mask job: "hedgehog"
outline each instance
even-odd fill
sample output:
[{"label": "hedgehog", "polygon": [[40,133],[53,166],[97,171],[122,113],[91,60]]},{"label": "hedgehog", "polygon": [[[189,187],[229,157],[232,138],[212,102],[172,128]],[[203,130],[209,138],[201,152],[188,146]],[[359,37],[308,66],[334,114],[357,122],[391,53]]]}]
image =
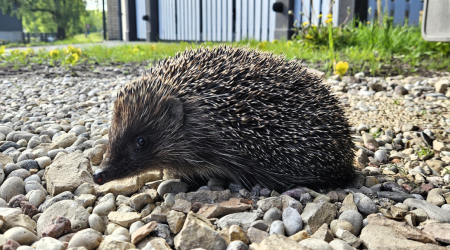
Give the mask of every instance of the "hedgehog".
[{"label": "hedgehog", "polygon": [[114,102],[114,110],[109,133],[109,146],[104,159],[93,177],[95,183],[99,184],[153,170],[166,170],[185,181],[194,183],[199,180],[220,179],[240,184],[245,187],[259,184],[265,187],[278,190],[296,185],[325,188],[344,187],[350,183],[354,174],[354,148],[347,119],[338,101],[320,79],[306,70],[301,61],[286,61],[285,57],[244,47],[220,46],[211,48],[204,47],[188,50],[160,61],[139,78],[133,80],[120,89]]}]

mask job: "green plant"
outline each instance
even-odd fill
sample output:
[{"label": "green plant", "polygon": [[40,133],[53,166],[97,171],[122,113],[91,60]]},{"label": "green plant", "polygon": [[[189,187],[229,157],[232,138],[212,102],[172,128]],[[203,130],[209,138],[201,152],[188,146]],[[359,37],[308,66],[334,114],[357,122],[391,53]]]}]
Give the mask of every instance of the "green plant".
[{"label": "green plant", "polygon": [[397,99],[393,99],[394,104],[396,105],[400,105],[399,100]]},{"label": "green plant", "polygon": [[382,133],[382,131],[378,131],[380,132],[374,133],[371,135],[375,138],[376,138],[380,137]]},{"label": "green plant", "polygon": [[430,148],[428,147],[425,148],[420,145],[419,144],[420,150],[417,152],[419,157],[427,156],[431,156],[434,155],[434,151],[430,150]]},{"label": "green plant", "polygon": [[402,167],[400,167],[396,165],[390,165],[396,167],[400,173],[401,172],[403,175],[407,176],[407,174],[406,170]]},{"label": "green plant", "polygon": [[450,170],[446,167],[443,169],[448,173],[446,174],[450,174]]}]

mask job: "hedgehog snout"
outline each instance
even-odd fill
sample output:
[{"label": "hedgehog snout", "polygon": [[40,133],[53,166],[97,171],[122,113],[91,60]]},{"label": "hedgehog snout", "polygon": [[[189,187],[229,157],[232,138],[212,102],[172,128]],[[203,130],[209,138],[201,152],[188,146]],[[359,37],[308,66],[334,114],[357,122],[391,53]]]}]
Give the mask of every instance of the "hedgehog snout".
[{"label": "hedgehog snout", "polygon": [[93,177],[94,184],[95,183],[101,185],[105,183],[106,181],[106,176],[105,172],[101,169],[97,169],[94,174]]}]

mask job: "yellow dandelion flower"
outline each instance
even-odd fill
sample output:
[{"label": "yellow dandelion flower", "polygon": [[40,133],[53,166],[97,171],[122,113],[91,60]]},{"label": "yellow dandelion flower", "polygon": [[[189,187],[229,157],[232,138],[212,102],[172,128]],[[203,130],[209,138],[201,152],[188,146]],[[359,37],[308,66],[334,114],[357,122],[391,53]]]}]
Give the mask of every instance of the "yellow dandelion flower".
[{"label": "yellow dandelion flower", "polygon": [[273,44],[277,44],[278,42],[277,38],[276,40],[275,38],[272,42]]},{"label": "yellow dandelion flower", "polygon": [[310,35],[306,35],[305,38],[309,39],[313,39],[314,38]]},{"label": "yellow dandelion flower", "polygon": [[73,53],[71,54],[76,53],[77,53],[77,49],[74,47],[70,45],[67,47],[68,53]]},{"label": "yellow dandelion flower", "polygon": [[332,18],[332,14],[329,14],[325,17],[329,18]]},{"label": "yellow dandelion flower", "polygon": [[67,57],[66,58],[66,63],[69,63],[73,65],[78,61],[79,57],[77,53],[73,53],[71,54]]},{"label": "yellow dandelion flower", "polygon": [[16,50],[11,51],[11,54],[14,56],[18,56],[20,53],[20,51],[16,49]]},{"label": "yellow dandelion flower", "polygon": [[133,51],[133,53],[138,53],[139,52],[139,48],[134,48]]},{"label": "yellow dandelion flower", "polygon": [[81,48],[77,48],[76,53],[79,57],[82,55],[82,51]]},{"label": "yellow dandelion flower", "polygon": [[264,50],[266,47],[266,42],[262,42],[258,44],[258,48],[262,50]]},{"label": "yellow dandelion flower", "polygon": [[325,23],[327,24],[332,22],[332,18],[330,18],[326,20]]},{"label": "yellow dandelion flower", "polygon": [[365,22],[368,24],[370,24],[370,21]]},{"label": "yellow dandelion flower", "polygon": [[29,48],[25,51],[29,54],[34,54],[34,50],[30,48]]},{"label": "yellow dandelion flower", "polygon": [[321,18],[322,16],[322,14],[318,14],[320,15],[317,17]]},{"label": "yellow dandelion flower", "polygon": [[5,48],[7,47],[3,46],[0,46],[0,55],[3,55],[5,52]]},{"label": "yellow dandelion flower", "polygon": [[56,50],[51,50],[49,53],[50,56],[54,59],[58,58],[60,55],[60,51],[55,49]]},{"label": "yellow dandelion flower", "polygon": [[151,51],[155,51],[156,49],[156,45],[151,45],[150,48]]},{"label": "yellow dandelion flower", "polygon": [[309,22],[305,22],[301,25],[306,26],[310,23]]},{"label": "yellow dandelion flower", "polygon": [[347,71],[349,67],[349,64],[347,62],[339,61],[336,65],[336,70],[335,74],[340,74],[338,75],[343,76]]}]

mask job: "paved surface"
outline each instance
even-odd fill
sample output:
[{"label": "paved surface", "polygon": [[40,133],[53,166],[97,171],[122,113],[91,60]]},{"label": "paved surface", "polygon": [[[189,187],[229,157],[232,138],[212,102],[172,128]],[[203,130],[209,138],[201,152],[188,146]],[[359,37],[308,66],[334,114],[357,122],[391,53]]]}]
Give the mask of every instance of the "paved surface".
[{"label": "paved surface", "polygon": [[36,51],[41,49],[42,48],[48,51],[55,49],[61,49],[66,47],[69,45],[71,45],[75,47],[84,48],[92,46],[102,45],[104,46],[111,47],[128,44],[129,45],[140,44],[144,44],[148,42],[134,42],[114,41],[103,41],[105,42],[93,43],[89,43],[71,44],[51,45],[36,46],[26,47],[19,47],[7,48],[5,51],[7,52],[15,50],[25,50],[29,48],[31,48]]}]

